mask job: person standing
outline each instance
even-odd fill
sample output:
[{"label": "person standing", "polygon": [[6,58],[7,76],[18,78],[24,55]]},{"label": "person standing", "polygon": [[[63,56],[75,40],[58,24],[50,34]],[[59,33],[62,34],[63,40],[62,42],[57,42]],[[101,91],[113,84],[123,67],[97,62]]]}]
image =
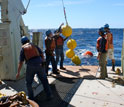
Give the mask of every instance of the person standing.
[{"label": "person standing", "polygon": [[100,74],[100,79],[104,79],[108,77],[106,64],[107,50],[107,46],[108,46],[106,37],[104,28],[100,28],[99,30],[99,34],[100,36],[97,40],[97,45],[96,45],[98,53],[98,57],[97,57],[99,61],[100,71],[101,71]]},{"label": "person standing", "polygon": [[18,67],[18,71],[16,75],[16,78],[19,78],[21,69],[23,65],[23,64],[25,60],[27,65],[26,70],[26,83],[29,99],[34,100],[34,95],[32,87],[32,83],[35,75],[36,73],[38,77],[42,83],[47,96],[47,100],[48,99],[52,98],[52,94],[48,81],[45,71],[45,68],[43,66],[44,59],[43,54],[40,48],[30,43],[28,38],[25,36],[24,35],[21,39],[22,47],[20,54],[20,61]]},{"label": "person standing", "polygon": [[57,67],[56,62],[54,57],[55,55],[54,56],[54,51],[56,46],[55,45],[55,38],[54,40],[53,35],[51,31],[52,30],[48,30],[47,32],[46,30],[46,35],[47,37],[45,39],[45,43],[46,51],[45,49],[46,57],[46,72],[48,76],[48,69],[50,68],[48,68],[51,61],[52,65],[52,70],[54,74],[59,74],[58,70],[57,72]]},{"label": "person standing", "polygon": [[115,71],[115,65],[114,52],[113,39],[113,35],[110,31],[110,29],[108,24],[106,24],[105,23],[104,28],[106,32],[108,44],[108,48],[107,57],[106,61],[108,58],[112,60],[112,71]]},{"label": "person standing", "polygon": [[54,35],[56,47],[55,49],[56,57],[56,63],[58,66],[59,58],[61,58],[60,65],[60,69],[65,70],[66,70],[66,67],[65,69],[63,65],[64,57],[64,52],[63,48],[64,42],[67,38],[64,39],[61,35],[60,37],[60,35],[62,32],[61,28],[63,24],[64,26],[64,23],[62,23],[59,28],[60,29],[55,30],[54,34],[56,35]]}]

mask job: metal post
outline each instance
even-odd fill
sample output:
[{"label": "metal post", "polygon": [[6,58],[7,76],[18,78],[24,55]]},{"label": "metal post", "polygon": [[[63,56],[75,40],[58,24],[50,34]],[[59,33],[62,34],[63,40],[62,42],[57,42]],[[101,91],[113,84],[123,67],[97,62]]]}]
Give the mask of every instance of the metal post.
[{"label": "metal post", "polygon": [[123,76],[124,76],[124,28],[123,31],[123,41],[122,48],[122,52],[121,55],[122,53],[121,58],[121,64]]},{"label": "metal post", "polygon": [[33,36],[32,43],[36,45],[37,46],[39,46],[42,50],[43,48],[43,42],[42,33],[40,32],[33,32]]}]

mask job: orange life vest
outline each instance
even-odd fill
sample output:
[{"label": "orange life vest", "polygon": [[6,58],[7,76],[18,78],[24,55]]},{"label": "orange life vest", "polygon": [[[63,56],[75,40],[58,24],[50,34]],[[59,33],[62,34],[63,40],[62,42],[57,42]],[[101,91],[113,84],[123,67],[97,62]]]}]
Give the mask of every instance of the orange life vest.
[{"label": "orange life vest", "polygon": [[101,37],[100,36],[97,40],[97,42],[96,47],[99,52],[100,45],[100,41]]},{"label": "orange life vest", "polygon": [[24,49],[24,54],[26,58],[26,60],[28,60],[34,57],[40,56],[40,55],[37,48],[33,45],[29,43],[27,43],[21,47]]},{"label": "orange life vest", "polygon": [[60,35],[56,40],[56,45],[59,46],[63,46],[64,42],[64,40]]},{"label": "orange life vest", "polygon": [[54,50],[56,46],[55,44],[55,40],[53,38],[51,44],[50,49],[53,50]]},{"label": "orange life vest", "polygon": [[56,47],[55,43],[55,39],[53,38],[50,39],[46,38],[45,41],[46,50],[54,51],[55,47]]}]

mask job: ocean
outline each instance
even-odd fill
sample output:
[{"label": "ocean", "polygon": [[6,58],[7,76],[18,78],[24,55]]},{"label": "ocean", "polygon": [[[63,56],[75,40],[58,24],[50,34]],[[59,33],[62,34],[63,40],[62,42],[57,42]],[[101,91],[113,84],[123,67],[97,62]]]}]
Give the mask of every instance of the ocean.
[{"label": "ocean", "polygon": [[[73,29],[73,32],[71,36],[72,39],[76,40],[77,44],[77,46],[74,50],[76,55],[78,55],[80,57],[81,61],[81,65],[98,65],[97,55],[96,44],[97,38],[99,37],[98,33],[98,29],[92,29],[76,28],[78,29]],[[121,66],[121,52],[122,48],[123,34],[123,29],[111,29],[111,31],[113,34],[114,51],[115,63],[116,66]],[[71,60],[72,59],[67,58],[65,54],[64,66],[65,65],[74,65]],[[93,57],[84,57],[83,54],[87,51],[91,51],[93,53]],[[42,32],[43,34],[43,39],[45,39],[45,33],[46,29],[42,29],[38,30],[30,30],[30,32],[37,31]],[[64,53],[65,53],[67,49],[68,51],[67,45],[67,41],[69,40],[66,40],[64,44]],[[108,64],[106,65],[111,66],[111,60],[108,60]],[[44,51],[45,49],[44,43],[43,41]],[[54,32],[53,28],[52,31]]]}]

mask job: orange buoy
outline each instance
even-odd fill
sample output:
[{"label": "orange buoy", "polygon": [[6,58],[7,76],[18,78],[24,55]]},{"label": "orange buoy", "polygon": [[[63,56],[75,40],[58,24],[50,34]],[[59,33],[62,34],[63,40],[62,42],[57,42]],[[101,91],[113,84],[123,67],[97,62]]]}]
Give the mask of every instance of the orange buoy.
[{"label": "orange buoy", "polygon": [[89,51],[87,51],[82,55],[87,56],[91,56],[92,58],[93,54],[93,53]]}]

